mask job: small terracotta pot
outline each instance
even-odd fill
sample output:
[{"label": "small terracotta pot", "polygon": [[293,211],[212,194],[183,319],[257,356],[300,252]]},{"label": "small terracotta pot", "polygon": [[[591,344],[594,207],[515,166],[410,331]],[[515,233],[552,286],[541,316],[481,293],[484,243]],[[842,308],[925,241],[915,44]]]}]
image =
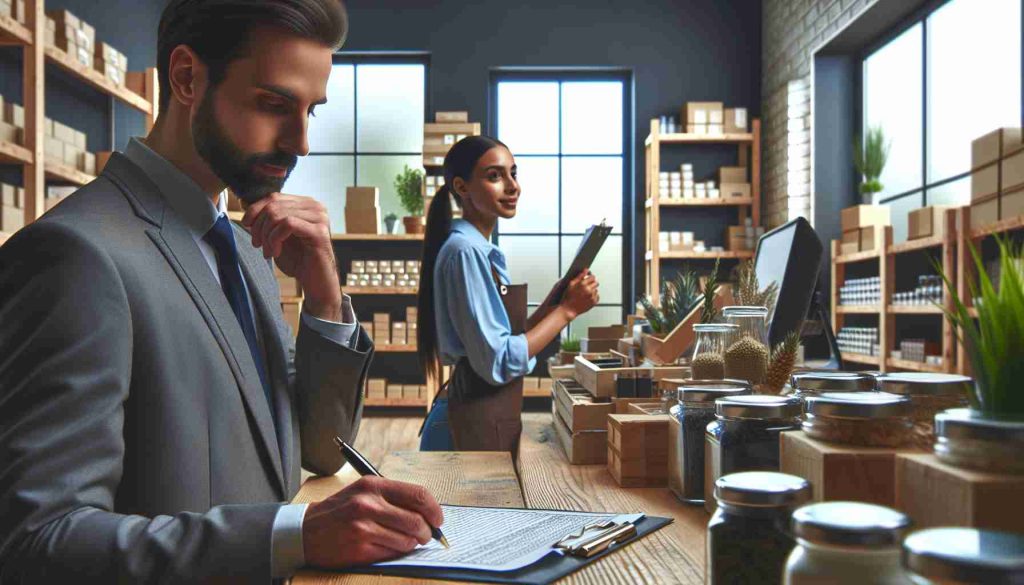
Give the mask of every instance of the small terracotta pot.
[{"label": "small terracotta pot", "polygon": [[406,234],[423,234],[425,231],[425,225],[424,216],[405,216],[403,219]]}]

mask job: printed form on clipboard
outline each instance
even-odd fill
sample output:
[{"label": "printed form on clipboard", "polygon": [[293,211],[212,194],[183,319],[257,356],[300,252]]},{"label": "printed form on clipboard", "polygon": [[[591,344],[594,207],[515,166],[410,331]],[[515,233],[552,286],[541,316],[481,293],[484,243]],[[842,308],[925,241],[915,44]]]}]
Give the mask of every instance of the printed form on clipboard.
[{"label": "printed form on clipboard", "polygon": [[374,567],[427,567],[489,571],[514,571],[530,565],[551,554],[589,556],[636,535],[635,523],[643,518],[645,514],[620,514],[442,505],[445,518],[443,528],[450,545],[446,550],[437,540],[421,546],[402,558],[393,561],[378,563]]},{"label": "printed form on clipboard", "polygon": [[612,231],[614,227],[606,225],[606,221],[602,220],[600,224],[594,225],[587,229],[571,264],[558,284],[557,289],[551,297],[550,306],[554,306],[561,302],[562,297],[570,281],[577,276],[584,270],[591,267],[603,245]]}]

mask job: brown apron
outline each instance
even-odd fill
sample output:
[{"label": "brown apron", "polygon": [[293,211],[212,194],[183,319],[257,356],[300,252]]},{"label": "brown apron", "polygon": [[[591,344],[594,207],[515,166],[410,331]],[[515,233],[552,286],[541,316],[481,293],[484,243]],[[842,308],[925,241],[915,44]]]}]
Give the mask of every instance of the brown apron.
[{"label": "brown apron", "polygon": [[[449,423],[455,451],[508,451],[517,460],[520,436],[522,429],[521,415],[523,398],[523,377],[516,378],[504,385],[496,386],[486,381],[473,370],[467,358],[463,357],[455,364],[448,386],[449,401],[448,406]],[[518,335],[525,333],[527,318],[527,285],[503,285],[492,267],[492,273],[511,326],[511,334]]]}]

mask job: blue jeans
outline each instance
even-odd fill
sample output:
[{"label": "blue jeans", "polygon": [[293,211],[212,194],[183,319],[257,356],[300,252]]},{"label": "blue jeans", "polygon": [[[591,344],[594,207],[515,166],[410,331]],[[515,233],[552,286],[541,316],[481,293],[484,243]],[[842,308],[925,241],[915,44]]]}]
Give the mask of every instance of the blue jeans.
[{"label": "blue jeans", "polygon": [[448,418],[448,398],[443,398],[435,400],[423,426],[420,445],[420,451],[452,451],[453,447]]}]

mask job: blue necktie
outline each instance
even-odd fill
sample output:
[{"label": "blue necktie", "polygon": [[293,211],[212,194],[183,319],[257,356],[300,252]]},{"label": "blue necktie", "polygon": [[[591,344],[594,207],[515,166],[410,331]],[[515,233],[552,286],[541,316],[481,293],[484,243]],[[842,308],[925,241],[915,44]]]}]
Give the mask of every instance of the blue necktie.
[{"label": "blue necktie", "polygon": [[239,264],[237,250],[230,221],[225,215],[220,215],[212,228],[205,234],[204,239],[214,249],[222,288],[240,325],[246,340],[261,382],[272,416],[274,415],[273,400],[264,362],[255,331],[255,324],[248,300],[247,294]]}]

